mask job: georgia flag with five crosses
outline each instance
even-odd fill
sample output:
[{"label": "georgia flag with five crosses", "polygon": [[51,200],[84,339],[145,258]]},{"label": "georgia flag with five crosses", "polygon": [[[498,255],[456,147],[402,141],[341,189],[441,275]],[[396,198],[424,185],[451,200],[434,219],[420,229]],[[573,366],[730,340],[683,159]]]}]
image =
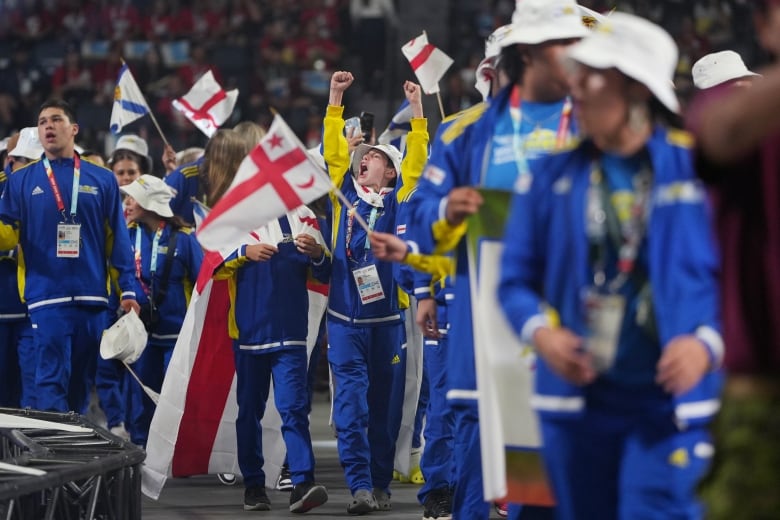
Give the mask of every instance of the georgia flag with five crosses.
[{"label": "georgia flag with five crosses", "polygon": [[421,35],[406,43],[402,48],[402,52],[409,62],[419,82],[421,87],[426,94],[433,94],[439,92],[438,82],[443,76],[452,64],[453,60],[441,50],[429,43],[425,31]]},{"label": "georgia flag with five crosses", "polygon": [[188,93],[172,102],[173,107],[184,114],[190,121],[208,137],[212,137],[217,130],[230,116],[236,103],[239,91],[235,89],[225,92],[215,79],[210,69],[194,84]]},{"label": "georgia flag with five crosses", "polygon": [[300,206],[313,201],[332,190],[332,184],[328,176],[308,154],[293,132],[280,116],[276,115],[266,135],[242,162],[230,187],[197,229],[196,236],[203,247],[210,251],[221,250],[238,247],[250,231],[258,228]]}]

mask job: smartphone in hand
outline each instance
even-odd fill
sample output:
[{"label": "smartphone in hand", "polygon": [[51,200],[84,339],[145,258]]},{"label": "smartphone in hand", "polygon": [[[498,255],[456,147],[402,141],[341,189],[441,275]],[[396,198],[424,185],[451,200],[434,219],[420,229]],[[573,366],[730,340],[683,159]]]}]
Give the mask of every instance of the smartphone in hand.
[{"label": "smartphone in hand", "polygon": [[360,117],[360,128],[361,126],[365,144],[366,143],[371,143],[372,135],[374,127],[374,113],[362,111]]}]

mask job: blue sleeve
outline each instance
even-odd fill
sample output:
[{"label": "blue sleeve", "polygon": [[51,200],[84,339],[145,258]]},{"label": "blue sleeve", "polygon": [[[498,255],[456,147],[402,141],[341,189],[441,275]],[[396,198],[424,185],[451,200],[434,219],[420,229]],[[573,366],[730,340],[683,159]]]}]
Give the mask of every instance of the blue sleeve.
[{"label": "blue sleeve", "polygon": [[[438,130],[432,146],[432,153],[417,186],[417,190],[409,202],[411,215],[409,227],[420,242],[434,244],[433,231],[434,224],[443,217],[443,206],[450,191],[456,187],[466,185],[461,173],[461,167],[466,158],[460,151],[467,148],[463,142],[465,135],[449,143],[445,143],[442,138],[442,134],[446,131],[447,125],[441,125]],[[421,252],[430,253],[434,250],[427,251],[421,247]]]},{"label": "blue sleeve", "polygon": [[544,215],[548,202],[547,196],[549,191],[542,185],[546,184],[538,177],[534,177],[530,187],[523,193],[516,192],[512,197],[509,216],[506,225],[498,294],[502,309],[510,324],[521,339],[530,343],[531,328],[526,329],[526,325],[542,324],[543,316],[540,309],[541,301],[537,290],[544,275],[544,239],[547,233]]},{"label": "blue sleeve", "polygon": [[180,167],[179,167],[164,178],[165,183],[173,189],[175,193],[169,204],[174,215],[179,216],[188,222],[193,217],[190,215],[185,215],[187,194],[185,188],[185,178]]},{"label": "blue sleeve", "polygon": [[204,254],[202,249],[194,234],[188,232],[187,237],[188,249],[189,247],[187,266],[188,274],[193,281],[197,279],[203,262]]},{"label": "blue sleeve", "polygon": [[310,263],[312,276],[318,281],[323,284],[329,283],[331,274],[332,260],[332,256],[323,251],[322,258],[317,261],[313,260]]},{"label": "blue sleeve", "polygon": [[136,299],[136,279],[132,248],[122,206],[121,198],[117,183],[112,179],[108,179],[112,182],[105,182],[105,198],[104,202],[106,210],[107,226],[107,240],[114,239],[111,246],[109,263],[118,273],[118,284],[121,290],[120,299]]}]

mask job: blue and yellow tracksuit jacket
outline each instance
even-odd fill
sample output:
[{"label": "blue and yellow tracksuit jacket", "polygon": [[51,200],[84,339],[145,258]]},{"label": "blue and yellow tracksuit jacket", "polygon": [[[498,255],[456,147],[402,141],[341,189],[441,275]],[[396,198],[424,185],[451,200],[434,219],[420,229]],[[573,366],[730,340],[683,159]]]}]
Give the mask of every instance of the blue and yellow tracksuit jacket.
[{"label": "blue and yellow tracksuit jacket", "polygon": [[[173,346],[181,328],[203,258],[203,252],[190,228],[182,228],[177,231],[175,250],[171,258],[172,264],[167,283],[167,294],[158,307],[160,320],[149,336],[149,344],[161,346]],[[141,232],[141,279],[147,288],[151,286],[151,251],[156,230],[150,230],[136,223],[131,223],[128,227],[133,251],[137,234]],[[162,276],[165,270],[172,227],[165,225],[158,244],[157,266],[154,278],[154,287],[160,287]],[[149,299],[139,283],[136,292],[140,295],[138,300],[140,304],[148,303]]]},{"label": "blue and yellow tracksuit jacket", "polygon": [[316,227],[316,216],[304,206],[256,231],[257,243],[275,244],[280,250],[267,261],[254,262],[245,257],[246,244],[227,258],[214,275],[215,279],[227,279],[231,304],[229,312],[229,331],[235,347],[243,352],[262,354],[288,347],[306,347],[308,328],[308,302],[307,281],[312,277],[322,283],[327,283],[330,277],[331,257],[324,246],[321,260],[312,260],[306,255],[297,251],[292,239],[302,233],[310,234],[323,246],[323,239]]},{"label": "blue and yellow tracksuit jacket", "polygon": [[[582,337],[587,333],[580,292],[592,283],[585,209],[595,151],[587,141],[572,151],[542,159],[529,190],[515,194],[507,227],[499,296],[504,311],[517,333],[528,343],[538,326],[548,324],[540,309],[542,298],[558,312],[561,324]],[[710,350],[716,368],[723,356],[719,317],[718,260],[710,231],[706,195],[693,170],[690,137],[683,132],[657,127],[646,146],[654,175],[646,240],[646,270],[651,289],[658,338],[654,356],[649,356],[644,371],[653,371],[662,350],[672,338],[681,335],[696,335]],[[570,384],[554,374],[542,359],[538,358],[535,396],[531,402],[539,412],[548,417],[577,415],[585,408],[584,389]],[[722,379],[719,370],[708,372],[692,390],[681,396],[670,396],[678,422],[693,424],[707,422],[718,409]],[[624,392],[620,399],[636,400],[641,392]],[[629,347],[621,335],[618,353]]]},{"label": "blue and yellow tracksuit jacket", "polygon": [[[370,248],[365,250],[366,232],[355,221],[351,241],[351,251],[364,252],[355,258],[356,264],[347,258],[345,238],[348,215],[342,204],[335,196],[331,195],[333,226],[332,239],[333,269],[329,296],[328,313],[330,318],[361,326],[376,326],[402,321],[401,309],[409,305],[406,295],[400,295],[394,279],[393,264],[389,262],[374,261]],[[384,196],[382,209],[374,227],[376,231],[395,233],[396,215],[399,204],[415,186],[426,162],[428,145],[427,120],[423,118],[412,118],[411,123],[412,128],[407,137],[407,148],[401,167],[402,172],[396,189]],[[355,204],[359,199],[350,176],[351,159],[344,133],[343,106],[328,106],[324,124],[323,152],[332,180],[339,187],[350,202]],[[374,262],[376,266],[385,296],[382,300],[362,305],[352,273],[352,268],[367,265]],[[357,211],[368,222],[371,206],[365,203],[357,203]]]},{"label": "blue and yellow tracksuit jacket", "polygon": [[[59,210],[42,161],[38,160],[27,165],[10,176],[0,201],[0,250],[9,250],[18,244],[19,292],[30,311],[48,306],[65,305],[87,305],[108,306],[109,275],[119,284],[122,298],[135,298],[135,282],[132,252],[124,217],[117,183],[110,171],[93,163],[81,161],[80,183],[76,221],[80,224],[81,247],[78,258],[60,258],[56,257],[57,225],[64,220]],[[74,168],[74,158],[54,159],[51,164],[67,214],[70,210]]]},{"label": "blue and yellow tracksuit jacket", "polygon": [[203,155],[194,162],[182,165],[165,177],[164,182],[176,192],[169,204],[174,215],[181,217],[184,221],[190,224],[195,224],[195,219],[193,213],[193,205],[192,198],[198,198],[199,194],[199,169],[205,159]]}]

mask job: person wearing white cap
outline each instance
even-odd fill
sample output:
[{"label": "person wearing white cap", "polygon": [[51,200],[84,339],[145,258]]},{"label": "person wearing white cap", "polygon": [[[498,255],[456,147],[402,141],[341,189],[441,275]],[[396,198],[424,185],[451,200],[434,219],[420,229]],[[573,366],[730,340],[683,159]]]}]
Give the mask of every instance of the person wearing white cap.
[{"label": "person wearing white cap", "polygon": [[12,171],[15,171],[33,161],[41,158],[44,151],[38,136],[38,129],[35,127],[26,127],[21,130],[15,146],[8,151],[9,162],[12,163]]},{"label": "person wearing white cap", "polygon": [[692,68],[692,76],[695,87],[699,89],[708,89],[729,82],[736,85],[750,85],[754,78],[761,75],[749,70],[738,53],[728,50],[719,52],[707,54],[695,62]]},{"label": "person wearing white cap", "polygon": [[[436,248],[456,246],[457,254],[454,299],[448,314],[451,326],[449,333],[447,390],[455,417],[455,444],[460,446],[452,513],[457,518],[487,518],[491,507],[483,497],[476,373],[474,355],[469,274],[465,240],[461,240],[467,216],[476,212],[482,201],[475,187],[511,190],[519,177],[528,178],[529,163],[554,151],[569,148],[577,142],[565,72],[559,60],[566,48],[588,33],[580,7],[572,0],[518,0],[510,26],[495,31],[485,52],[497,56],[498,76],[493,86],[507,85],[488,102],[478,105],[445,122],[437,133],[430,159],[411,203],[415,208],[414,233],[431,238],[420,242],[435,244]],[[526,508],[522,515],[552,515],[551,510],[542,508]]]},{"label": "person wearing white cap", "polygon": [[80,159],[74,148],[74,140],[79,130],[73,110],[65,101],[49,100],[43,104],[38,114],[38,135],[44,149],[43,156],[11,176],[0,200],[0,249],[9,249],[18,244],[23,295],[29,310],[38,351],[36,373],[36,407],[45,410],[84,412],[94,380],[100,337],[107,323],[108,296],[107,280],[114,280],[121,292],[120,306],[125,312],[138,311],[129,239],[123,217],[118,187],[106,169]]},{"label": "person wearing white cap", "polygon": [[145,140],[136,135],[128,134],[120,137],[108,161],[108,166],[113,172],[120,186],[124,186],[131,183],[142,175],[152,173],[152,159],[148,153],[148,146]]},{"label": "person wearing white cap", "polygon": [[344,135],[343,95],[354,79],[349,71],[335,71],[331,77],[329,101],[324,122],[323,154],[332,179],[349,201],[348,205],[333,197],[333,227],[332,236],[333,268],[327,313],[329,342],[328,356],[335,387],[334,416],[340,458],[352,498],[346,509],[351,514],[365,514],[375,510],[391,510],[390,490],[396,442],[400,426],[405,374],[405,353],[402,349],[404,328],[402,295],[395,280],[392,264],[377,261],[371,252],[367,232],[358,221],[358,216],[371,230],[394,232],[398,206],[414,187],[426,159],[428,142],[427,121],[423,116],[420,86],[410,82],[404,83],[404,93],[412,108],[411,130],[407,137],[406,154],[402,161],[400,152],[392,145],[360,145],[350,158],[347,139]]},{"label": "person wearing white cap", "polygon": [[[498,296],[507,319],[522,340],[534,346],[537,352],[536,385],[532,402],[540,417],[543,457],[556,501],[556,518],[700,518],[704,515],[694,493],[713,456],[707,427],[718,408],[724,344],[719,331],[718,264],[708,217],[708,199],[694,172],[690,135],[665,124],[666,117],[680,109],[671,83],[679,54],[673,39],[662,28],[632,14],[614,13],[598,29],[568,50],[575,111],[586,139],[576,148],[533,164],[534,178],[517,185],[506,228]],[[540,312],[543,301],[558,315]]]},{"label": "person wearing white cap", "polygon": [[780,496],[775,491],[780,480],[780,444],[774,441],[780,436],[780,328],[776,320],[780,314],[780,272],[777,253],[780,249],[780,154],[780,0],[755,0],[752,4],[756,39],[772,58],[749,88],[735,88],[727,83],[698,92],[687,114],[688,125],[696,136],[698,173],[709,189],[714,205],[713,216],[720,245],[724,339],[728,347],[724,361],[727,377],[720,414],[714,428],[717,455],[710,474],[701,488],[702,497],[708,506],[708,517],[716,520],[746,516],[753,518],[772,518],[780,508]]},{"label": "person wearing white cap", "polygon": [[[148,346],[134,365],[134,369],[145,385],[159,392],[188,304],[203,257],[203,252],[195,237],[180,218],[174,216],[169,205],[173,192],[160,178],[146,174],[120,189],[126,196],[125,203],[129,223],[129,233],[135,260],[135,274],[141,306],[140,316],[149,333]],[[145,446],[155,405],[137,384],[130,388],[130,402],[127,425],[132,442],[140,446]]]}]

